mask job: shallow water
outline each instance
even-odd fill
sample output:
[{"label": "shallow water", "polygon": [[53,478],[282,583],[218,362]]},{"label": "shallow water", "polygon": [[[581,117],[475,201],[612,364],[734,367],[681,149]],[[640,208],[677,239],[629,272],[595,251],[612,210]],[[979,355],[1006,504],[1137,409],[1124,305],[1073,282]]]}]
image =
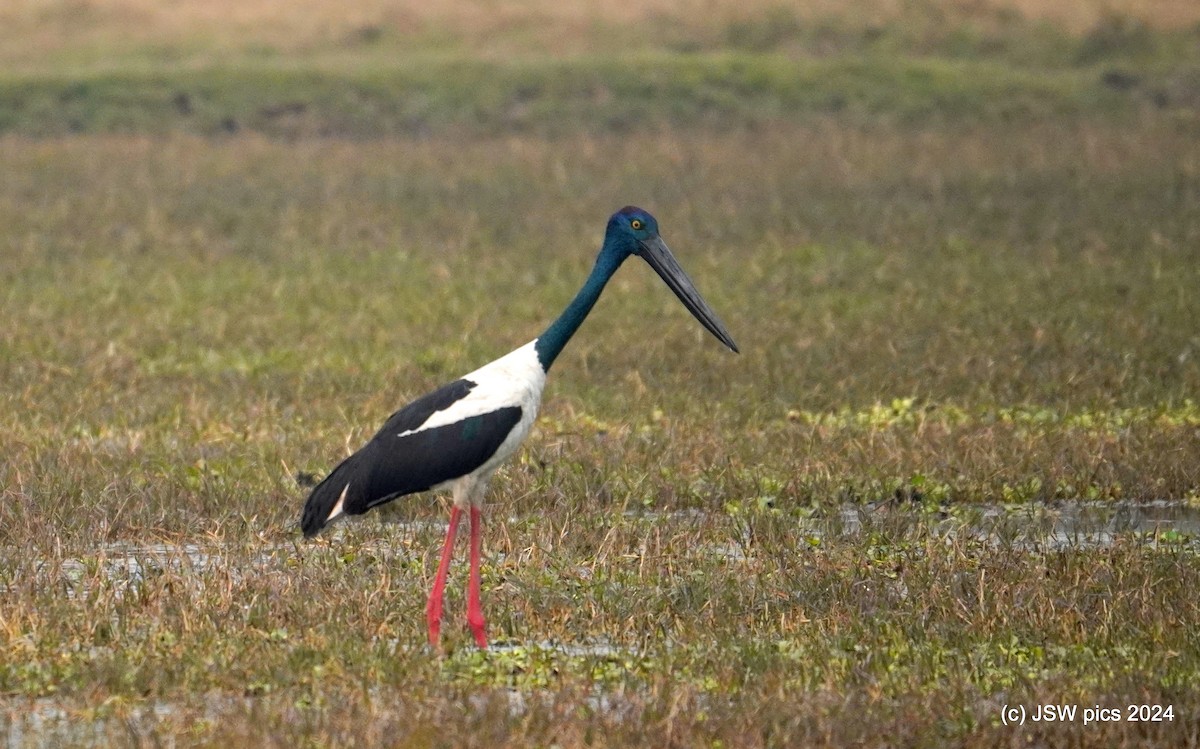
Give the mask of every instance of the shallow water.
[{"label": "shallow water", "polygon": [[[63,707],[60,701],[51,697],[6,700],[0,708],[0,725],[4,738],[2,745],[5,749],[28,749],[65,746],[77,747],[146,746],[174,747],[176,743],[173,735],[159,735],[163,724],[170,721],[181,712],[181,708],[169,702],[151,701],[133,705],[122,711],[121,717],[110,715],[98,717],[75,713]],[[200,710],[199,718],[214,720],[240,703],[243,708],[250,706],[248,698],[211,696],[204,699],[206,707]]]},{"label": "shallow water", "polygon": [[[1173,501],[1133,502],[1074,501],[1053,503],[950,505],[930,510],[896,503],[844,504],[833,510],[817,511],[813,516],[798,521],[807,535],[823,539],[854,538],[869,529],[883,525],[932,526],[935,532],[949,536],[979,538],[1028,550],[1107,546],[1126,540],[1153,546],[1200,547],[1200,506]],[[226,565],[225,551],[218,545],[152,543],[148,544],[116,543],[102,545],[85,557],[35,561],[34,572],[56,578],[69,597],[86,595],[89,581],[102,576],[119,591],[161,571],[199,574]],[[695,509],[672,513],[645,512],[628,514],[629,520],[654,523],[703,522],[709,514]],[[271,558],[292,552],[292,544],[277,544],[254,549],[251,567],[275,565]],[[714,553],[736,559],[744,557],[747,539],[735,539],[709,548]],[[423,520],[398,523],[411,533],[440,532],[445,526]],[[245,567],[245,557],[239,555],[239,565]],[[0,594],[8,587],[0,581]]]},{"label": "shallow water", "polygon": [[[1119,542],[1136,542],[1156,548],[1160,546],[1200,546],[1200,508],[1185,503],[1161,501],[1146,503],[1073,501],[1044,504],[1025,503],[1018,505],[977,505],[944,509],[938,513],[938,531],[950,535],[966,535],[1029,550],[1063,549],[1110,546]],[[861,515],[846,524],[861,523]],[[849,510],[843,509],[843,518],[848,517]]]}]

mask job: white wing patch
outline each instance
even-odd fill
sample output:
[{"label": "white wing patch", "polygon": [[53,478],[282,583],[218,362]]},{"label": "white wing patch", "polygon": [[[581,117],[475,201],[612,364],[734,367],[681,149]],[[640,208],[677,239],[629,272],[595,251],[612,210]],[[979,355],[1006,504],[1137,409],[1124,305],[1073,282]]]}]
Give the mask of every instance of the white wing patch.
[{"label": "white wing patch", "polygon": [[343,489],[339,498],[325,521],[326,524],[339,516],[343,511],[343,504],[346,497],[351,483],[347,483]]},{"label": "white wing patch", "polygon": [[468,418],[492,412],[504,407],[521,406],[523,414],[535,414],[540,400],[546,377],[534,348],[534,341],[462,377],[477,384],[465,397],[455,402],[445,409],[435,412],[419,427],[398,433],[400,437],[441,426],[460,422]]}]

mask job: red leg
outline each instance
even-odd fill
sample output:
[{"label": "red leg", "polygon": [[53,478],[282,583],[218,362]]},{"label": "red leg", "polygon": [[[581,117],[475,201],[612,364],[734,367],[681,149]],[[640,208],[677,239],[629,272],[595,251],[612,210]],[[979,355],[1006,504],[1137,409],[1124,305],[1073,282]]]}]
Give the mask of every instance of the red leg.
[{"label": "red leg", "polygon": [[480,566],[481,562],[481,537],[482,515],[480,510],[472,505],[470,512],[470,564],[468,591],[467,619],[469,627],[479,647],[483,649],[487,649],[486,622],[482,609],[480,592],[481,582]]},{"label": "red leg", "polygon": [[454,544],[461,515],[461,510],[456,504],[452,509],[447,534],[445,540],[439,565],[428,600],[427,609],[427,619],[429,640],[431,645],[435,650],[439,648],[439,637],[443,606],[443,596]]}]

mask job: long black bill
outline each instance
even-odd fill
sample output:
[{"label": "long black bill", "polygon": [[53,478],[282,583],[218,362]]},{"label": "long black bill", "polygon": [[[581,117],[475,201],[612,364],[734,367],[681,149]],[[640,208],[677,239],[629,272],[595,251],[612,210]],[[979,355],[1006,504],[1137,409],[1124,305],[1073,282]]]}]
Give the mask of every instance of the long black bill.
[{"label": "long black bill", "polygon": [[642,256],[664,281],[699,322],[726,346],[736,353],[739,349],[721,321],[701,296],[691,280],[683,270],[665,243],[658,236],[641,242]]}]

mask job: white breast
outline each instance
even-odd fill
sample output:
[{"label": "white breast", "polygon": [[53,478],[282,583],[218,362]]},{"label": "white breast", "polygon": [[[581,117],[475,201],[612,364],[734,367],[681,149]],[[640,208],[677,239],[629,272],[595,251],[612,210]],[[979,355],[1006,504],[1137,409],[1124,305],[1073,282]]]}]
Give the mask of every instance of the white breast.
[{"label": "white breast", "polygon": [[[534,341],[462,377],[477,384],[468,395],[445,410],[434,413],[424,424],[413,432],[458,422],[475,415],[491,412],[503,407],[520,406],[521,417],[493,455],[470,475],[485,482],[496,469],[514,453],[527,436],[536,418],[546,377],[534,348]],[[433,488],[443,488],[456,482],[450,481]]]}]

